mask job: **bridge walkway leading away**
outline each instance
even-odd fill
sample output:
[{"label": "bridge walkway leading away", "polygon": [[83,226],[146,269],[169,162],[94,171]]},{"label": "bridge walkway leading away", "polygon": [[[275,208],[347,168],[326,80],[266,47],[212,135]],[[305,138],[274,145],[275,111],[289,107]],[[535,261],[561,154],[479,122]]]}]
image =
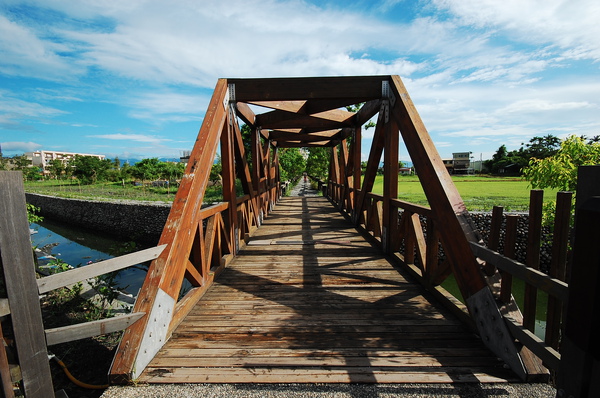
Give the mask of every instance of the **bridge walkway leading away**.
[{"label": "bridge walkway leading away", "polygon": [[239,254],[177,328],[170,339],[142,374],[139,381],[150,383],[436,383],[517,381],[517,377],[498,360],[470,330],[432,300],[426,292],[397,269],[375,248],[323,197],[288,197],[283,199]]}]

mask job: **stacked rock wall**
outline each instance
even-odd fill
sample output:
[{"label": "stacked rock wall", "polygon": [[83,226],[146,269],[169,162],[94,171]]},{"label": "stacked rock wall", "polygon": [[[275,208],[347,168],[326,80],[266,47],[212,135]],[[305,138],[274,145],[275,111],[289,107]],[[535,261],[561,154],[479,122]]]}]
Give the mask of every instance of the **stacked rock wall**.
[{"label": "stacked rock wall", "polygon": [[59,198],[51,196],[27,193],[26,199],[28,203],[40,208],[40,214],[50,219],[79,227],[97,231],[121,238],[151,245],[157,244],[171,207],[171,203],[155,202],[117,201],[101,201]]}]

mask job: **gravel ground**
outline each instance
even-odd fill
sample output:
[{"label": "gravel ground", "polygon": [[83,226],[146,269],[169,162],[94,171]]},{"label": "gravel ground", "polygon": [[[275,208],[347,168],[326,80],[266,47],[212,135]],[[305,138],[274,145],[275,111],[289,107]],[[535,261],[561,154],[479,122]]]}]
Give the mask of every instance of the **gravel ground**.
[{"label": "gravel ground", "polygon": [[144,385],[125,387],[110,387],[100,398],[153,398],[182,397],[226,398],[359,398],[413,397],[418,398],[422,397],[473,398],[485,397],[502,398],[506,397],[517,398],[543,398],[556,396],[556,390],[547,384],[367,384],[194,384],[162,385]]},{"label": "gravel ground", "polygon": [[290,196],[318,196],[319,193],[315,190],[311,188],[310,180],[309,179],[306,183],[301,179],[297,184],[292,190],[290,193]]},{"label": "gravel ground", "polygon": [[[556,390],[548,384],[469,384],[462,384],[175,384],[171,385],[161,384],[130,386],[112,386],[104,392],[101,398],[169,398],[173,397],[182,398],[190,397],[217,398],[375,398],[402,397],[423,398],[427,397],[464,398],[478,398],[482,397],[499,398],[544,398],[556,396]],[[290,196],[317,196],[318,193],[310,188],[310,183],[305,183],[301,180],[291,191]]]}]

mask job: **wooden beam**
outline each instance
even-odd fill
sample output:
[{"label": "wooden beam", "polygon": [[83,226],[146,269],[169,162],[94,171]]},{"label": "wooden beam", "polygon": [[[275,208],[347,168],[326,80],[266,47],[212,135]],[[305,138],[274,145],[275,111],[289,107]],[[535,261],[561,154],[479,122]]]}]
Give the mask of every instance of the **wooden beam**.
[{"label": "wooden beam", "polygon": [[33,255],[30,238],[29,226],[27,218],[25,196],[22,173],[14,171],[0,171],[0,266],[3,271],[4,283],[10,304],[13,330],[23,379],[24,392],[27,397],[43,398],[54,396],[52,381],[48,359],[41,312],[35,275]]},{"label": "wooden beam", "polygon": [[159,246],[147,249],[117,257],[63,272],[38,279],[37,278],[38,291],[41,294],[82,281],[111,272],[117,271],[140,263],[156,259],[168,245],[164,244]]},{"label": "wooden beam", "polygon": [[361,190],[356,203],[356,211],[354,223],[358,223],[357,215],[362,211],[366,195],[372,191],[372,190],[379,165],[385,142],[385,136],[383,124],[378,122],[375,131],[371,146],[365,174],[363,178]]},{"label": "wooden beam", "polygon": [[[172,250],[174,242],[186,246],[192,243],[193,237],[186,236],[198,221],[197,215],[200,211],[210,172],[210,165],[214,160],[219,141],[219,137],[227,115],[226,80],[220,79],[217,83],[195,143],[183,178],[176,195],[169,215],[159,241],[159,245],[168,244],[167,248],[151,265],[135,305],[134,312],[144,312],[150,315],[152,310],[158,310],[158,306],[154,306],[157,296],[161,291],[175,299],[179,293],[181,286],[174,283],[182,279],[188,254],[178,250]],[[127,383],[148,364],[136,362],[147,327],[151,324],[151,316],[146,316],[126,329],[118,348],[110,372],[111,382]],[[145,349],[153,352],[156,347],[145,347]],[[169,322],[166,318],[160,322]],[[177,277],[181,274],[181,279]]]},{"label": "wooden beam", "polygon": [[480,238],[472,222],[461,197],[453,183],[404,85],[398,76],[392,76],[390,80],[390,117],[395,118],[398,123],[404,142],[412,160],[431,208],[435,220],[440,226],[440,236],[445,252],[451,262],[456,281],[486,345],[509,365],[512,370],[522,378],[526,378],[526,371],[508,330],[501,318],[493,296],[470,249],[469,241],[479,242]]},{"label": "wooden beam", "polygon": [[255,122],[256,116],[252,110],[247,104],[242,102],[235,103],[237,114],[247,125],[251,127],[255,127]]},{"label": "wooden beam", "polygon": [[396,100],[396,105],[392,110],[393,115],[398,121],[404,142],[410,155],[435,218],[443,227],[440,231],[444,249],[453,260],[455,276],[462,294],[465,299],[487,286],[485,281],[479,270],[479,266],[472,255],[467,241],[476,234],[468,220],[469,216],[463,201],[452,181],[409,95],[399,77],[393,75],[393,87]]},{"label": "wooden beam", "polygon": [[278,144],[279,147],[284,148],[298,148],[321,147],[330,147],[338,145],[340,141],[337,140],[333,141],[323,141],[311,143],[297,142],[296,143],[292,142],[288,142],[284,141]]},{"label": "wooden beam", "polygon": [[302,99],[301,101],[249,101],[251,104],[271,109],[295,113],[303,113],[303,108],[307,101]]},{"label": "wooden beam", "polygon": [[[257,126],[269,129],[302,128],[332,129],[337,128],[348,127],[353,125],[353,116],[354,114],[340,110],[330,111],[326,111],[316,115],[310,115],[296,114],[277,110],[257,115],[256,120]],[[341,114],[345,117],[340,117]]]},{"label": "wooden beam", "polygon": [[279,78],[275,79],[269,78],[247,79],[228,79],[227,83],[235,85],[235,95],[236,101],[246,102],[257,101],[280,101],[322,99],[347,99],[350,104],[354,104],[381,97],[381,81],[390,79],[390,76],[369,76],[367,77],[320,77],[298,78]]},{"label": "wooden beam", "polygon": [[145,314],[143,313],[133,313],[125,315],[94,321],[61,327],[48,329],[45,330],[46,341],[48,346],[69,342],[82,339],[106,334],[122,330],[136,322]]},{"label": "wooden beam", "polygon": [[355,125],[361,126],[367,122],[380,111],[381,103],[381,99],[377,99],[366,102],[357,113],[355,117]]},{"label": "wooden beam", "polygon": [[308,100],[304,107],[304,111],[308,114],[312,114],[327,110],[342,108],[359,104],[367,101],[371,98],[365,97],[354,97],[350,98],[322,99],[312,99]]},{"label": "wooden beam", "polygon": [[316,142],[333,139],[339,139],[342,130],[336,129],[314,134],[299,134],[282,132],[274,131],[270,135],[272,139],[280,143],[286,141],[298,141],[310,143],[311,142]]}]

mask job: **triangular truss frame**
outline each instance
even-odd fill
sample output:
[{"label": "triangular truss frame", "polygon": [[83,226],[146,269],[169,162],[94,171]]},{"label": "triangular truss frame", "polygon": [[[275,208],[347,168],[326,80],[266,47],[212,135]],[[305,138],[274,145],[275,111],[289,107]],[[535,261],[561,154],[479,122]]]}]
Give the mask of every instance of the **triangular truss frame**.
[{"label": "triangular truss frame", "polygon": [[[271,210],[281,194],[277,152],[282,148],[332,147],[328,188],[340,206],[350,212],[355,223],[376,226],[383,251],[390,253],[396,251],[400,239],[415,248],[423,264],[425,257],[418,244],[428,238],[431,250],[436,250],[440,241],[448,259],[441,267],[431,265],[430,281],[436,285],[452,272],[484,342],[520,376],[525,378],[526,371],[470,244],[480,240],[466,209],[400,77],[389,76],[235,79],[219,79],[191,154],[187,168],[159,242],[167,245],[161,256],[152,263],[133,310],[147,314],[126,330],[111,367],[111,381],[128,382],[137,378],[218,275]],[[430,205],[429,216],[438,227],[426,237],[415,227],[419,217],[409,212],[399,219],[397,202],[398,189],[399,138],[403,139]],[[210,170],[219,148],[222,164],[223,203],[203,208],[204,195],[209,182]],[[376,116],[377,121],[366,170],[361,178],[361,127]],[[384,197],[377,206],[370,206],[372,189],[382,155],[384,159]],[[244,146],[239,119],[251,128],[250,155]],[[363,104],[357,112],[346,111],[345,106]],[[236,193],[236,179],[240,180],[243,193],[239,198]],[[187,291],[182,291],[185,279],[192,287]],[[256,109],[268,109],[263,114]]]}]

